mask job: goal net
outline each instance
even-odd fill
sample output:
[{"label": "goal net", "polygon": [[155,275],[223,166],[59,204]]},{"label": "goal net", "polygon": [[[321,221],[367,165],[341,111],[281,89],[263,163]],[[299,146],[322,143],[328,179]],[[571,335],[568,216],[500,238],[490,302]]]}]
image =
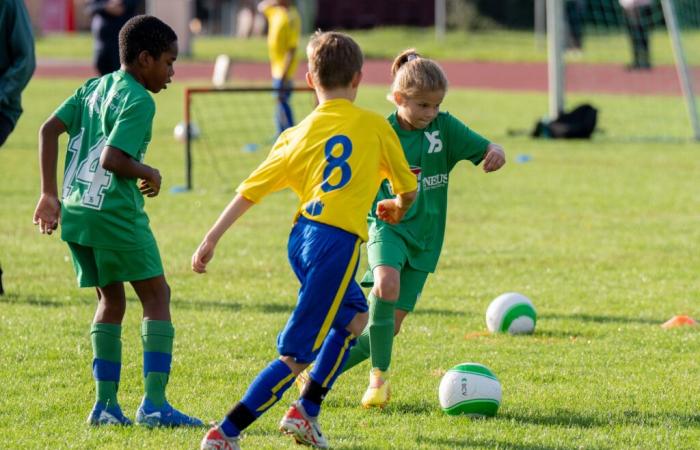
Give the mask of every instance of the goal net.
[{"label": "goal net", "polygon": [[[242,161],[248,159],[259,159],[269,151],[276,138],[277,133],[275,120],[276,108],[276,90],[265,87],[228,87],[224,88],[206,87],[193,87],[185,89],[185,102],[184,121],[174,129],[175,138],[182,141],[185,149],[185,172],[186,184],[185,189],[190,190],[195,183],[206,188],[215,185],[230,186]],[[308,88],[294,88],[290,100],[296,124],[316,107],[316,98],[313,90]],[[189,129],[183,125],[189,122]]]},{"label": "goal net", "polygon": [[[700,126],[697,121],[698,102],[696,93],[700,85],[700,1],[693,0],[546,0],[547,14],[550,74],[550,117],[558,110],[569,110],[580,103],[590,103],[599,109],[599,136],[618,139],[679,140],[700,139]],[[558,26],[550,20],[558,20],[564,26]]]}]

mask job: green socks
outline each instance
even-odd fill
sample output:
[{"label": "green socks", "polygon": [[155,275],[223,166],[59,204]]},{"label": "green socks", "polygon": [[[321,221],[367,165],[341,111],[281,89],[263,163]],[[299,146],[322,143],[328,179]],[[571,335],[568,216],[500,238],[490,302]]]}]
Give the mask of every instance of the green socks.
[{"label": "green socks", "polygon": [[369,329],[367,326],[357,340],[356,344],[351,348],[347,359],[344,365],[341,369],[341,374],[348,370],[370,357],[370,342]]},{"label": "green socks", "polygon": [[165,400],[165,389],[167,385],[169,377],[172,359],[172,352],[174,336],[174,329],[170,321],[144,320],[142,323],[142,329],[141,334],[144,353],[144,373],[145,397],[152,402],[154,406],[158,408],[164,404]]},{"label": "green socks", "polygon": [[121,362],[121,325],[106,323],[93,323],[91,327],[91,340],[93,351],[93,374],[96,384],[96,400],[105,404],[118,405],[117,394],[120,376]]},{"label": "green socks", "polygon": [[396,302],[388,302],[370,293],[369,324],[368,324],[371,355],[371,363],[373,368],[377,368],[384,372],[388,370],[391,360],[392,347],[394,338],[395,310]]}]

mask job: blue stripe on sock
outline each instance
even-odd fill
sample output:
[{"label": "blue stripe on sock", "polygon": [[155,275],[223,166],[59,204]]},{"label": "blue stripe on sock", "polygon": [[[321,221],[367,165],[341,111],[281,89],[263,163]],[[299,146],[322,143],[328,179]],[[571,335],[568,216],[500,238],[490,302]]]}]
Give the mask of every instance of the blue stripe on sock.
[{"label": "blue stripe on sock", "polygon": [[120,379],[120,375],[121,363],[118,363],[106,360],[94,358],[93,361],[93,376],[95,380],[100,381],[107,381],[118,382]]},{"label": "blue stripe on sock", "polygon": [[172,359],[172,355],[168,353],[154,352],[144,352],[144,365],[143,369],[144,373],[144,377],[148,375],[148,373],[153,372],[170,373]]}]

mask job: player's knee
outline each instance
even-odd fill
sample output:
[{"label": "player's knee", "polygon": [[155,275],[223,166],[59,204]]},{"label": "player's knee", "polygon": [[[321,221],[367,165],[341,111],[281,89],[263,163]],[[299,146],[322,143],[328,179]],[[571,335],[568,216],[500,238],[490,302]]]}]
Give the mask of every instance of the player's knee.
[{"label": "player's knee", "polygon": [[287,365],[294,375],[295,377],[300,373],[307,367],[311,364],[309,363],[300,363],[296,361],[294,357],[290,356],[280,356],[280,360]]},{"label": "player's knee", "polygon": [[399,298],[400,285],[399,278],[392,276],[386,276],[375,280],[374,288],[373,291],[374,295],[386,301],[395,301]]},{"label": "player's knee", "polygon": [[368,315],[367,311],[362,313],[357,313],[350,323],[346,328],[346,330],[355,336],[359,336],[363,332],[367,325],[368,321]]}]

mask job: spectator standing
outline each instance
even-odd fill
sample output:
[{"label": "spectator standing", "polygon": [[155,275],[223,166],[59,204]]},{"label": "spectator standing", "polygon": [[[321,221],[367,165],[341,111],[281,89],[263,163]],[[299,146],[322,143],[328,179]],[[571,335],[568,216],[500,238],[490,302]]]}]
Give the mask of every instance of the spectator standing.
[{"label": "spectator standing", "polygon": [[115,71],[120,68],[118,35],[121,28],[128,20],[136,15],[136,11],[140,0],[89,0],[86,6],[88,13],[92,16],[91,27],[94,40],[94,67],[101,76]]},{"label": "spectator standing", "polygon": [[[22,112],[21,101],[21,93],[28,83],[35,69],[34,39],[29,15],[22,0],[2,0],[0,4],[0,149],[14,128]],[[2,270],[0,267],[0,296],[4,293],[2,282]]]}]

